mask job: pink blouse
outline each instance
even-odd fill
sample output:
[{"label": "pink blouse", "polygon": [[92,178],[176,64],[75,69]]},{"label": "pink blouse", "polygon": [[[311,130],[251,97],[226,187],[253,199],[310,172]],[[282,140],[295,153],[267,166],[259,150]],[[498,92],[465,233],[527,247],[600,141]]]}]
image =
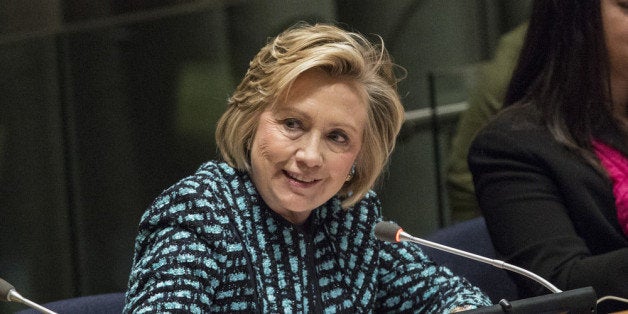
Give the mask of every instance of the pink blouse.
[{"label": "pink blouse", "polygon": [[600,160],[602,165],[608,172],[613,183],[613,195],[614,193],[618,220],[623,230],[624,234],[628,236],[628,159],[622,153],[611,147],[601,142],[594,140],[592,143],[596,154]]}]

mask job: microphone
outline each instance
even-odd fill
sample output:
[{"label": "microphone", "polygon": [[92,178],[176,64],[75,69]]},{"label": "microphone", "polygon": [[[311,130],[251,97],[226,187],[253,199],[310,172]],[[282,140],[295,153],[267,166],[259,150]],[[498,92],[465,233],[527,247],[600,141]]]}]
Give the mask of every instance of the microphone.
[{"label": "microphone", "polygon": [[514,272],[520,274],[533,280],[542,285],[554,293],[559,293],[563,291],[561,290],[540,276],[532,272],[500,260],[489,258],[461,250],[416,237],[404,232],[402,228],[391,222],[381,221],[376,224],[374,229],[375,235],[379,240],[390,242],[396,242],[407,241],[417,243],[443,251],[481,262],[492,265],[492,266]]},{"label": "microphone", "polygon": [[535,281],[550,290],[552,294],[545,295],[518,300],[511,302],[504,299],[500,300],[499,303],[490,307],[485,307],[464,312],[471,314],[530,313],[587,313],[585,314],[597,313],[597,298],[595,292],[592,287],[585,287],[567,291],[564,292],[540,276],[534,273],[503,261],[489,258],[437,243],[412,236],[404,231],[401,227],[391,222],[381,221],[375,225],[375,236],[380,240],[390,242],[395,242],[407,241],[412,242],[484,263],[488,264],[495,267],[517,273]]},{"label": "microphone", "polygon": [[4,280],[5,279],[0,278],[0,300],[2,301],[15,302],[24,304],[30,307],[43,313],[50,314],[58,314],[40,305],[25,298],[19,294],[16,290],[13,285]]}]

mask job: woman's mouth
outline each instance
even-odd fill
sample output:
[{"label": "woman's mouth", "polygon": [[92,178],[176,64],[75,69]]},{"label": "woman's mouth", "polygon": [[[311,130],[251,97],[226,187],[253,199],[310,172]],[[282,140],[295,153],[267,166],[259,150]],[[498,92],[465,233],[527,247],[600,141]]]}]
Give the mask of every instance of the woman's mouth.
[{"label": "woman's mouth", "polygon": [[289,179],[298,182],[296,183],[307,184],[312,184],[318,181],[320,181],[319,180],[305,176],[290,172],[284,170],[283,172]]}]

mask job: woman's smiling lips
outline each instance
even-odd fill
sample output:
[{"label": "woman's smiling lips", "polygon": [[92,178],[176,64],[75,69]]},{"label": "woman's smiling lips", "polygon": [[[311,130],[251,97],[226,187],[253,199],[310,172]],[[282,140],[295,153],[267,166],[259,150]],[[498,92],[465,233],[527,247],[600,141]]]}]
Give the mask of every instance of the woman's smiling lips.
[{"label": "woman's smiling lips", "polygon": [[310,178],[300,175],[296,173],[290,172],[286,170],[283,170],[284,175],[294,184],[296,184],[301,187],[308,187],[313,185],[320,181],[320,179],[316,179]]}]

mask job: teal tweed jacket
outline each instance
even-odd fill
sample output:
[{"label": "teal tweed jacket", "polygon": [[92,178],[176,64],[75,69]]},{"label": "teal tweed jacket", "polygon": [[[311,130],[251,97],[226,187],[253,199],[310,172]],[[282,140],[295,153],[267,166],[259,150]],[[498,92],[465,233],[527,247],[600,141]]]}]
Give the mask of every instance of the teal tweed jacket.
[{"label": "teal tweed jacket", "polygon": [[483,306],[490,305],[489,299],[470,283],[434,263],[414,244],[381,242],[374,237],[373,227],[381,219],[379,202],[373,191],[348,211],[340,208],[340,199],[334,198],[315,210],[303,226],[294,226],[265,205],[246,173],[237,171],[224,163],[207,162],[194,175],[182,180],[162,193],[147,210],[141,219],[126,298],[125,313],[202,313],[209,312],[232,313],[358,313],[391,312],[442,313],[461,305]]}]

